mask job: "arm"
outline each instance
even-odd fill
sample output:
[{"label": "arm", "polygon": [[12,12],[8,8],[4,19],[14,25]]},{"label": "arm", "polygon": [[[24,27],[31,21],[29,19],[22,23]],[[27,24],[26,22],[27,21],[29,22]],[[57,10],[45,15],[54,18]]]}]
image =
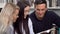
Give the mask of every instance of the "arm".
[{"label": "arm", "polygon": [[12,26],[13,25],[11,25],[7,27],[6,34],[14,34],[14,30]]},{"label": "arm", "polygon": [[60,16],[59,16],[55,13],[53,11],[52,17],[53,15],[52,20],[53,18],[53,23],[57,25],[59,28],[60,26]]},{"label": "arm", "polygon": [[33,27],[31,19],[29,17],[28,23],[30,34],[34,34],[33,29]]}]

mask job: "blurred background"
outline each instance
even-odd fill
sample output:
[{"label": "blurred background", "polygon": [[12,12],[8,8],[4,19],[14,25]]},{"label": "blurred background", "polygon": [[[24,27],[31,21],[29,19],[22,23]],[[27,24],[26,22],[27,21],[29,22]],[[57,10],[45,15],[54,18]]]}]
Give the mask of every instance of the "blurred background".
[{"label": "blurred background", "polygon": [[[45,0],[47,1],[47,5],[48,9],[53,11],[60,16],[60,0]],[[29,1],[29,2],[31,6],[30,14],[31,13],[35,10],[33,10],[34,8],[34,1],[36,0],[0,0],[0,12],[3,7],[4,7],[6,3],[12,3],[17,4],[18,1]]]},{"label": "blurred background", "polygon": [[[60,16],[60,0],[46,0],[47,2],[47,6],[48,10],[53,11],[58,15]],[[0,0],[0,11],[1,13],[1,9],[5,6],[6,3],[12,3],[17,4],[18,1],[29,1],[30,5],[31,5],[30,14],[34,11],[34,1],[36,0]],[[60,34],[60,29],[59,32]]]}]

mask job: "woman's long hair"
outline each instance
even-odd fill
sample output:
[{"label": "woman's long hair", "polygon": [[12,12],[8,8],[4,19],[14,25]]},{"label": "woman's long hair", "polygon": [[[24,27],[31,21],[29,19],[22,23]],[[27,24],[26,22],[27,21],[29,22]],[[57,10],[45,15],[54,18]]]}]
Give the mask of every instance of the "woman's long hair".
[{"label": "woman's long hair", "polygon": [[7,3],[4,8],[2,8],[0,15],[0,20],[1,26],[0,31],[5,31],[9,23],[10,24],[12,24],[8,22],[12,21],[12,15],[14,12],[16,8],[18,8],[18,6],[16,6],[16,5],[11,3]]},{"label": "woman's long hair", "polygon": [[28,15],[26,19],[24,19],[24,9],[28,6],[30,6],[28,2],[26,1],[24,2],[18,2],[17,4],[20,8],[19,14],[19,18],[17,20],[14,25],[15,29],[16,30],[18,34],[23,34],[22,31],[22,24],[23,22],[23,27],[26,33],[27,34],[29,34],[28,22]]}]

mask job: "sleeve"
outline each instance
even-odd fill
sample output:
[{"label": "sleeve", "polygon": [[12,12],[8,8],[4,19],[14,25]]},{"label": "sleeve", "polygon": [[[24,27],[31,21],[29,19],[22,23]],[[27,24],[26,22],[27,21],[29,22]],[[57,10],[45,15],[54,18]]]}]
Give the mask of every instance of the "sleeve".
[{"label": "sleeve", "polygon": [[56,26],[60,27],[60,16],[59,16],[55,13],[52,14],[53,18],[52,16],[53,22],[55,25],[56,23]]},{"label": "sleeve", "polygon": [[33,29],[32,22],[30,18],[29,17],[28,23],[30,34],[34,34]]},{"label": "sleeve", "polygon": [[14,31],[12,27],[10,26],[9,26],[6,31],[6,34],[14,34]]}]

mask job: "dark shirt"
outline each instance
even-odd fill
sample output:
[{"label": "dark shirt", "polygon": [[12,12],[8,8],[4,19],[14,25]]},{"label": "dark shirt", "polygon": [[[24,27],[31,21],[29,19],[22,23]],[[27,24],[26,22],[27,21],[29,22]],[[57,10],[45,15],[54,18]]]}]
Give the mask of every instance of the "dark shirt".
[{"label": "dark shirt", "polygon": [[0,13],[1,11],[2,7],[1,9],[0,7]]},{"label": "dark shirt", "polygon": [[53,24],[56,24],[59,28],[60,26],[60,17],[52,11],[46,11],[44,18],[42,20],[38,20],[35,14],[35,10],[31,15],[30,13],[30,17],[33,25],[33,31],[36,33],[38,33],[52,28],[53,26]]}]

